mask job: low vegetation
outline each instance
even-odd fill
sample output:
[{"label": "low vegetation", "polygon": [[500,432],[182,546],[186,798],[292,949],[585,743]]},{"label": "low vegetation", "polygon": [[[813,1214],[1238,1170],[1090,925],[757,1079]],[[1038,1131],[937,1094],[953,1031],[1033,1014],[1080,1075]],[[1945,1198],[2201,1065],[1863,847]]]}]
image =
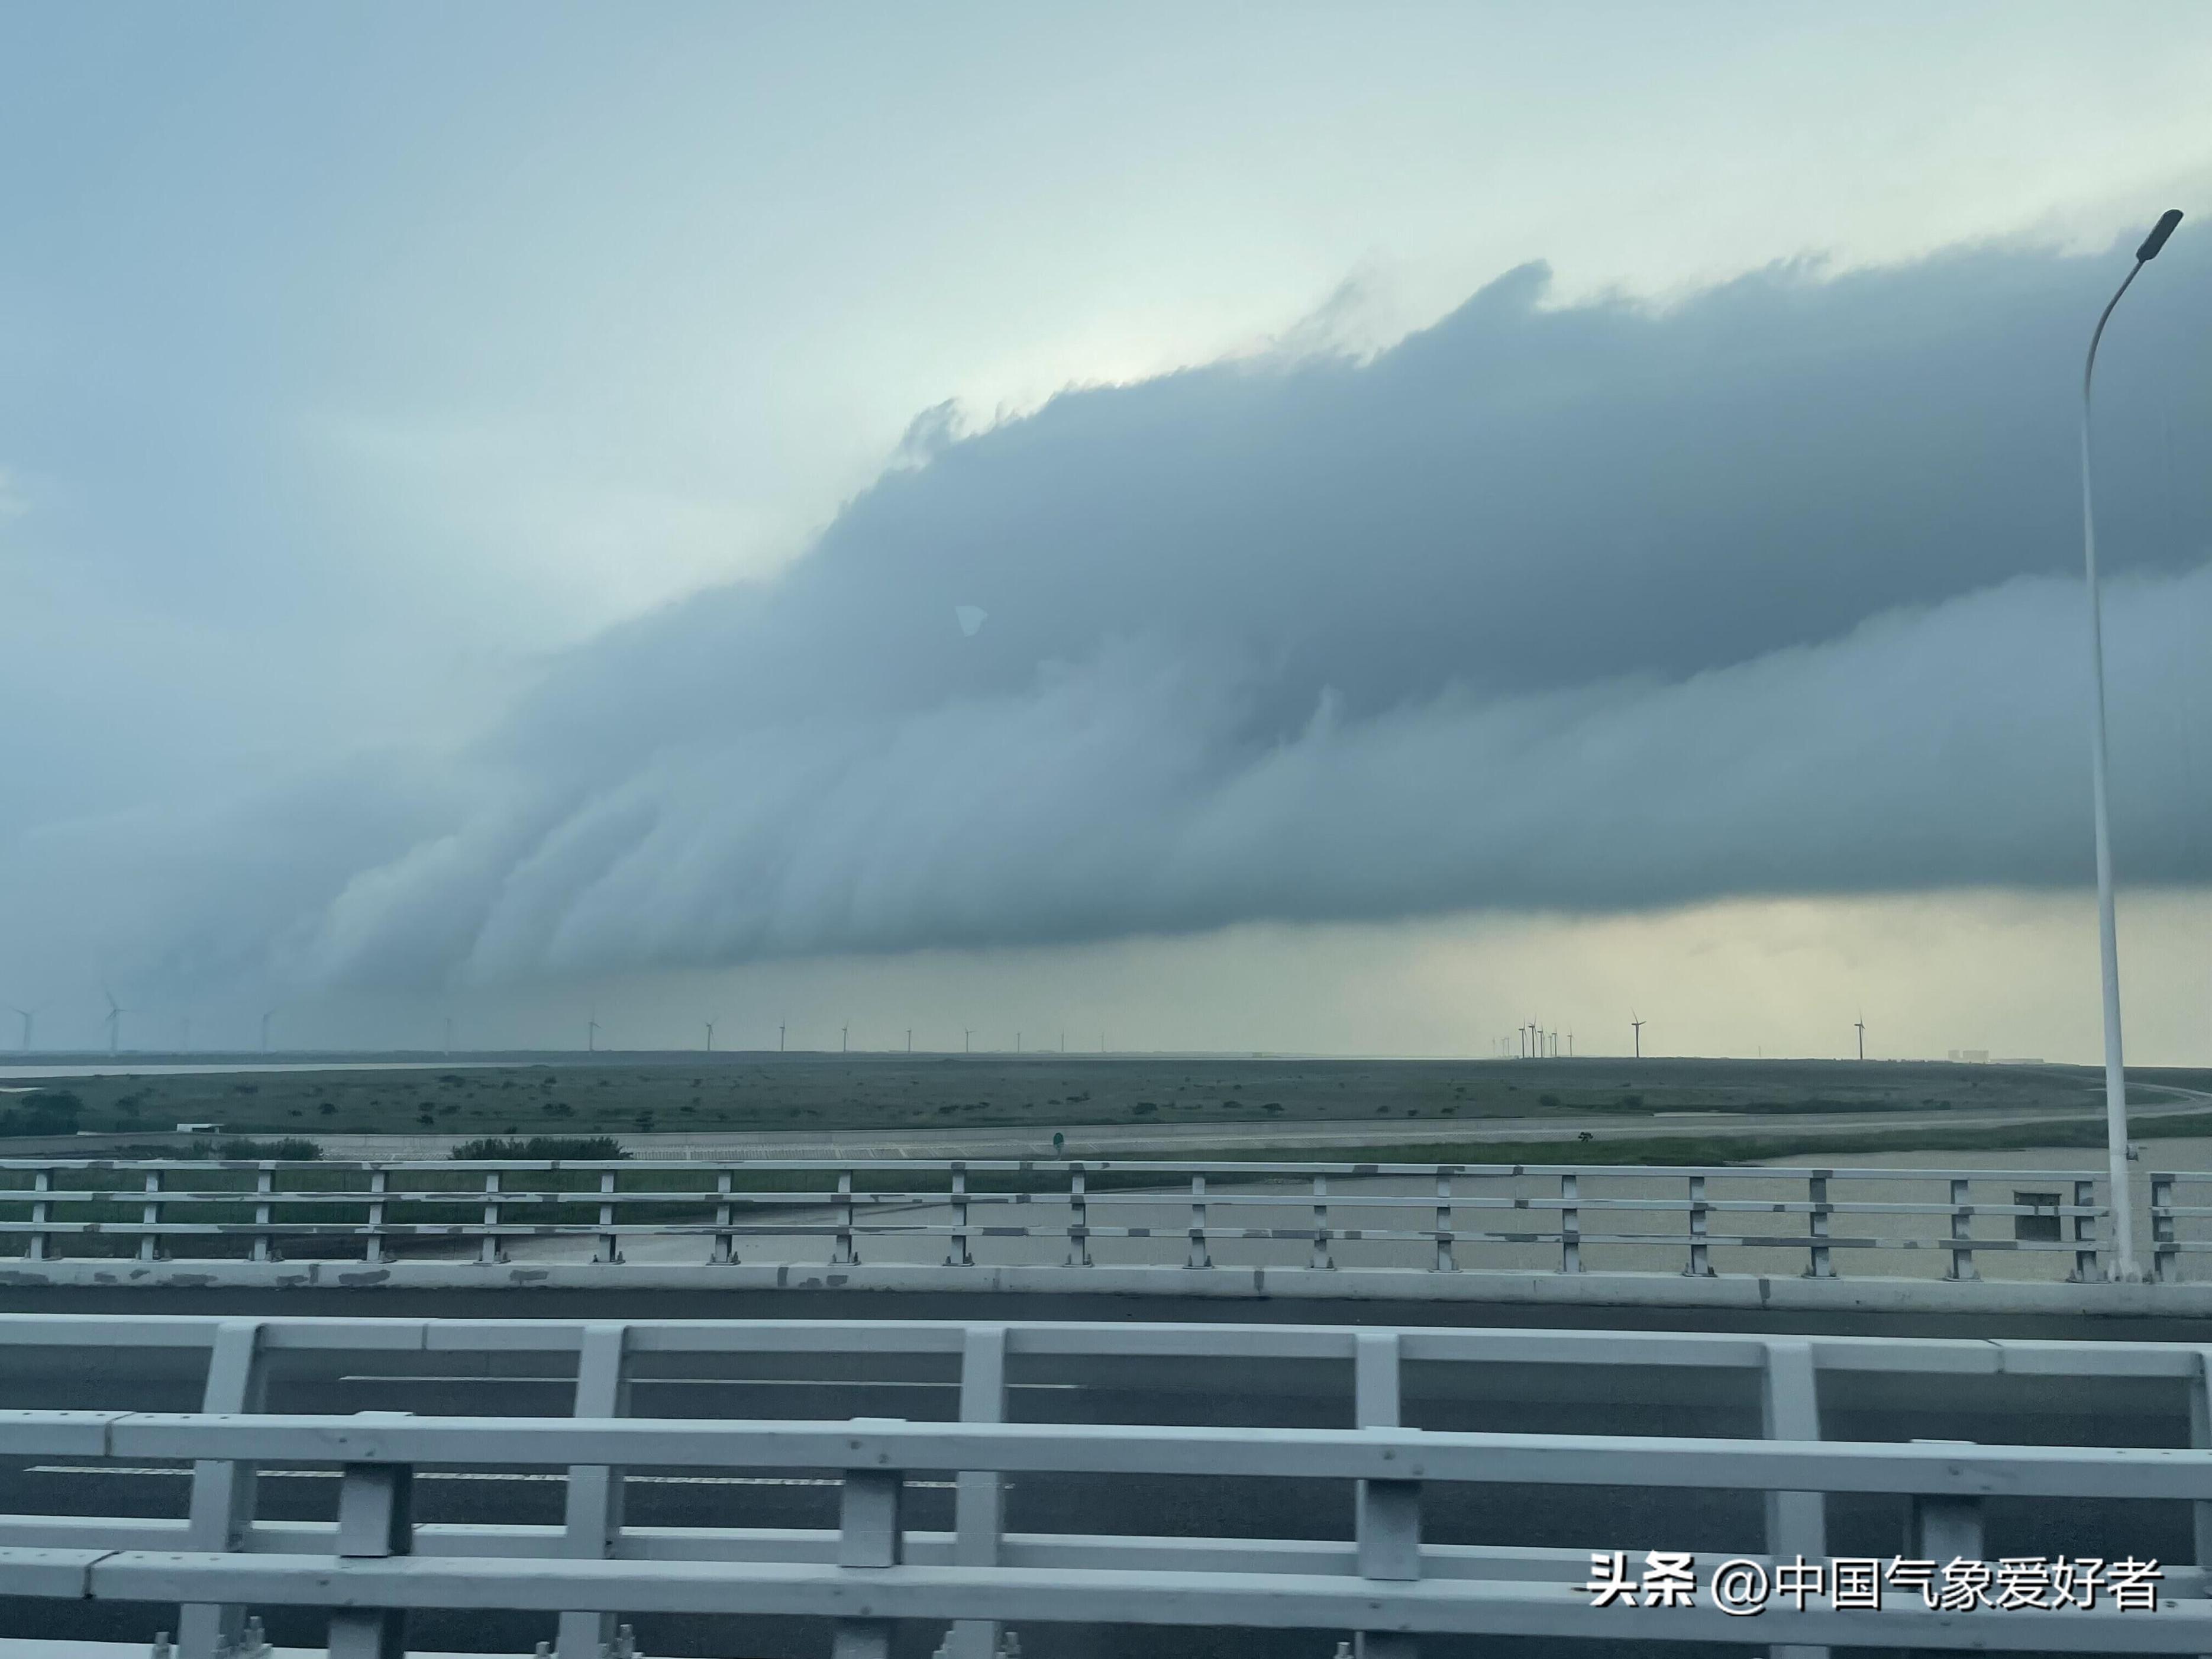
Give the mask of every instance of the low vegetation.
[{"label": "low vegetation", "polygon": [[[1120,1055],[715,1054],[558,1059],[448,1068],[90,1077],[0,1100],[0,1135],[56,1139],[86,1132],[138,1137],[173,1133],[177,1123],[211,1124],[216,1138],[434,1133],[463,1139],[714,1133],[1023,1129],[1043,1133],[1127,1122],[1178,1127],[1357,1121],[1371,1125],[1379,1143],[1506,1118],[1580,1119],[1601,1135],[1624,1132],[1599,1121],[1710,1111],[1775,1121],[1821,1114],[1879,1112],[1909,1119],[2096,1106],[2097,1077],[2087,1068],[1942,1063],[1589,1059],[1536,1061],[1392,1061]],[[2160,1084],[2207,1087],[2205,1073],[2137,1073],[2136,1091],[2146,1103],[2170,1099]]]},{"label": "low vegetation", "polygon": [[231,1138],[217,1141],[195,1140],[185,1152],[168,1152],[156,1155],[222,1161],[279,1161],[303,1162],[321,1160],[324,1150],[316,1141],[299,1137],[287,1137],[270,1140]]},{"label": "low vegetation", "polygon": [[0,1137],[18,1137],[74,1134],[78,1129],[83,1112],[82,1100],[72,1091],[36,1089],[17,1098],[17,1103],[0,1113]]},{"label": "low vegetation", "polygon": [[532,1136],[524,1139],[480,1138],[462,1143],[453,1149],[448,1157],[454,1161],[609,1161],[629,1159],[631,1154],[612,1136],[560,1137]]}]

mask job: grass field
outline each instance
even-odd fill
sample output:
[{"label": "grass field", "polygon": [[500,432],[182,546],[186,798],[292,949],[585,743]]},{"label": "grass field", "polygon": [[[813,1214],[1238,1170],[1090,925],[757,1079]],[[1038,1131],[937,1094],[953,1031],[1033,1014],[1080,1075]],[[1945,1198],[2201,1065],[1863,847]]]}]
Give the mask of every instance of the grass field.
[{"label": "grass field", "polygon": [[[639,1133],[693,1131],[1075,1127],[1100,1124],[1252,1125],[1354,1121],[1375,1124],[1377,1144],[1419,1140],[1419,1127],[1516,1118],[1646,1118],[1704,1110],[1771,1119],[1844,1112],[1896,1113],[1917,1133],[1935,1133],[1945,1115],[2094,1106],[2101,1082],[2090,1068],[1903,1062],[1581,1060],[1490,1062],[1058,1056],[699,1055],[565,1057],[416,1069],[94,1077],[58,1081],[82,1102],[79,1130],[163,1133],[183,1122],[216,1123],[227,1133]],[[2212,1073],[2134,1073],[2134,1094],[2147,1102],[2172,1098],[2163,1086],[2212,1087]],[[1617,1150],[1632,1131],[1605,1127],[1599,1137]]]}]

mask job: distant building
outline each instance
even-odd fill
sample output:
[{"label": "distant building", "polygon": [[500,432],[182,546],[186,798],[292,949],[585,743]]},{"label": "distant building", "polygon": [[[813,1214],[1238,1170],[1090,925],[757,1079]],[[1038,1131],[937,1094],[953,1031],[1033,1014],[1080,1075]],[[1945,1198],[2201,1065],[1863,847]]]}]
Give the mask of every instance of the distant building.
[{"label": "distant building", "polygon": [[1953,1049],[1948,1052],[1948,1060],[1957,1063],[1987,1064],[1990,1060],[1990,1052],[1986,1049]]}]

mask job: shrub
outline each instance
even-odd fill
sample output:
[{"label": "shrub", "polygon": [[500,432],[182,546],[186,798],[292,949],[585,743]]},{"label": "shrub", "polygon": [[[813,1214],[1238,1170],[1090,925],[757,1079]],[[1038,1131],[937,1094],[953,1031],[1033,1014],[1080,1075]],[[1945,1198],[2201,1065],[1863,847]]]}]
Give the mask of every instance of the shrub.
[{"label": "shrub", "polygon": [[526,1138],[482,1137],[455,1146],[448,1156],[454,1161],[548,1161],[556,1160],[605,1161],[627,1159],[631,1156],[611,1135],[569,1137],[534,1135]]},{"label": "shrub", "polygon": [[19,1106],[0,1114],[0,1135],[63,1135],[75,1133],[82,1109],[82,1100],[72,1091],[65,1090],[36,1090],[21,1097]]},{"label": "shrub", "polygon": [[218,1142],[194,1140],[186,1156],[191,1158],[229,1161],[318,1161],[325,1155],[319,1143],[302,1137],[285,1137],[270,1140],[256,1140],[246,1138],[228,1138]]}]

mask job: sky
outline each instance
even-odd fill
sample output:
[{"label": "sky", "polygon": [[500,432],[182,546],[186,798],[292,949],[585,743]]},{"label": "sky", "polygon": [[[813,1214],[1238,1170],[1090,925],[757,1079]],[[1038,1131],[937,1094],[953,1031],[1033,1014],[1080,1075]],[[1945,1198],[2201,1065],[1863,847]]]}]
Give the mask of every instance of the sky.
[{"label": "sky", "polygon": [[487,5],[25,8],[0,18],[0,1004],[36,1010],[40,1043],[96,1046],[112,992],[129,1046],[249,1043],[270,1009],[282,1042],[525,1044],[616,1044],[799,1043],[1025,1045],[1484,1054],[1524,1019],[1672,1053],[1845,1053],[1863,1013],[1871,1051],[2094,1056],[2098,1041],[2074,394],[2087,328],[2159,210],[2191,215],[2117,317],[2100,359],[2099,477],[2130,1055],[2154,1063],[2212,1059],[2212,17],[2198,7],[1276,6],[797,9]]}]

